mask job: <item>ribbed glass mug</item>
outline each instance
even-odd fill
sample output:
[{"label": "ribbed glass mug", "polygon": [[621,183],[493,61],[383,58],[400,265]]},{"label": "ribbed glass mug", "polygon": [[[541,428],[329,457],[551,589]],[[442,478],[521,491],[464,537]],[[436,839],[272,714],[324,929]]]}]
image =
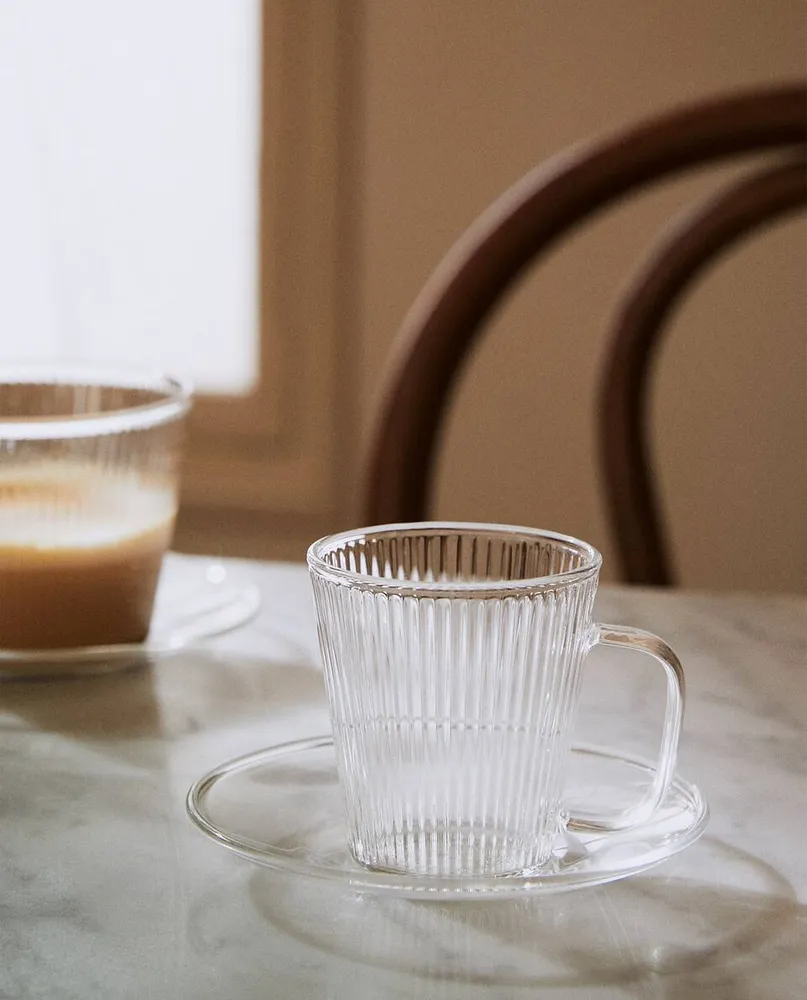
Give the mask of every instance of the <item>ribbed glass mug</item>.
[{"label": "ribbed glass mug", "polygon": [[667,700],[659,760],[653,783],[642,800],[616,817],[574,816],[571,821],[590,828],[621,829],[646,821],[661,803],[674,773],[684,702],[684,676],[676,654],[658,637],[630,627],[595,624],[591,615],[602,557],[590,544],[552,532],[490,524],[418,523],[370,527],[315,541],[308,553],[340,781],[346,805],[350,851],[360,864],[375,869],[429,877],[485,877],[541,872],[570,819],[564,807],[565,768],[585,655],[597,642],[649,652],[666,671]]}]

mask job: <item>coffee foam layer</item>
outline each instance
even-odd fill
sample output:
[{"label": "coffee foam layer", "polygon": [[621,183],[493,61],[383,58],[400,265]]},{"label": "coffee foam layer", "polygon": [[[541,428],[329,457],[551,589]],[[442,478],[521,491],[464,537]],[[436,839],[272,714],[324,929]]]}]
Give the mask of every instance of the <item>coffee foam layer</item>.
[{"label": "coffee foam layer", "polygon": [[57,464],[0,468],[0,556],[20,556],[25,551],[45,552],[84,551],[120,546],[167,525],[175,515],[175,501],[171,490],[150,484],[135,473],[107,473],[91,467],[63,463]]}]

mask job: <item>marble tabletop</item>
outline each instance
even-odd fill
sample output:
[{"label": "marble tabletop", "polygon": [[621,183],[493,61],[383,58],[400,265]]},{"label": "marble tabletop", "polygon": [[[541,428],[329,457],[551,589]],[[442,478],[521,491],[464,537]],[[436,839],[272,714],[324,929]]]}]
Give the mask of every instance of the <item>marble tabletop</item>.
[{"label": "marble tabletop", "polygon": [[[682,656],[689,692],[679,770],[708,797],[713,818],[701,841],[659,867],[628,880],[572,893],[484,903],[425,903],[358,893],[255,866],[208,841],[187,819],[183,802],[190,782],[223,760],[284,740],[329,731],[306,572],[302,566],[231,562],[227,572],[260,585],[265,603],[257,620],[235,632],[136,671],[77,680],[5,682],[0,692],[0,999],[15,998],[351,998],[665,998],[677,1000],[802,997],[807,978],[807,858],[804,853],[807,690],[805,603],[801,598],[698,594],[604,587],[598,598],[598,617],[648,628],[665,637]],[[585,675],[580,727],[584,737],[654,756],[664,685],[644,660],[603,650],[592,653]],[[187,558],[171,557],[173,573],[195,564]]]}]

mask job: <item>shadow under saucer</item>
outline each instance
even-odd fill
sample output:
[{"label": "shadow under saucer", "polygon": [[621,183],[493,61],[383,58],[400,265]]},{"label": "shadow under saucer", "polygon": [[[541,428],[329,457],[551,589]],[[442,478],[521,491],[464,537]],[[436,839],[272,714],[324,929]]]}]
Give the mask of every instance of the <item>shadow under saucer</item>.
[{"label": "shadow under saucer", "polygon": [[807,974],[807,958],[802,947],[807,921],[807,909],[797,902],[792,886],[768,863],[721,841],[707,837],[685,854],[668,863],[663,871],[574,893],[511,901],[430,903],[346,892],[285,874],[256,871],[248,885],[253,905],[265,922],[300,942],[371,969],[411,974],[445,986],[441,992],[428,995],[462,996],[448,987],[458,984],[540,988],[635,984],[664,976],[663,997],[709,998],[752,995],[778,995],[775,982],[792,983],[794,964]]}]

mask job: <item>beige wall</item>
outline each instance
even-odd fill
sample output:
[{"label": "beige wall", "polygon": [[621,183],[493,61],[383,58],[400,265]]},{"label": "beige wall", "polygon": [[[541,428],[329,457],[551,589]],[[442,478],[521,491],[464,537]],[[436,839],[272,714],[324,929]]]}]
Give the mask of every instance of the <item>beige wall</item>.
[{"label": "beige wall", "polygon": [[[691,97],[743,84],[794,77],[805,70],[804,7],[801,0],[679,0],[541,3],[536,0],[364,0],[363,11],[363,107],[361,117],[360,348],[365,390],[363,418],[392,336],[419,288],[450,244],[489,201],[538,161],[574,141]],[[804,224],[791,220],[724,261],[677,318],[664,351],[654,409],[658,455],[681,574],[686,585],[790,590],[805,589],[807,465]],[[510,300],[469,369],[448,423],[435,515],[534,524],[579,534],[611,553],[597,481],[592,404],[609,303],[632,263],[673,207],[704,185],[697,177],[646,198],[632,210],[613,213],[576,238],[550,267],[542,267]]]}]

